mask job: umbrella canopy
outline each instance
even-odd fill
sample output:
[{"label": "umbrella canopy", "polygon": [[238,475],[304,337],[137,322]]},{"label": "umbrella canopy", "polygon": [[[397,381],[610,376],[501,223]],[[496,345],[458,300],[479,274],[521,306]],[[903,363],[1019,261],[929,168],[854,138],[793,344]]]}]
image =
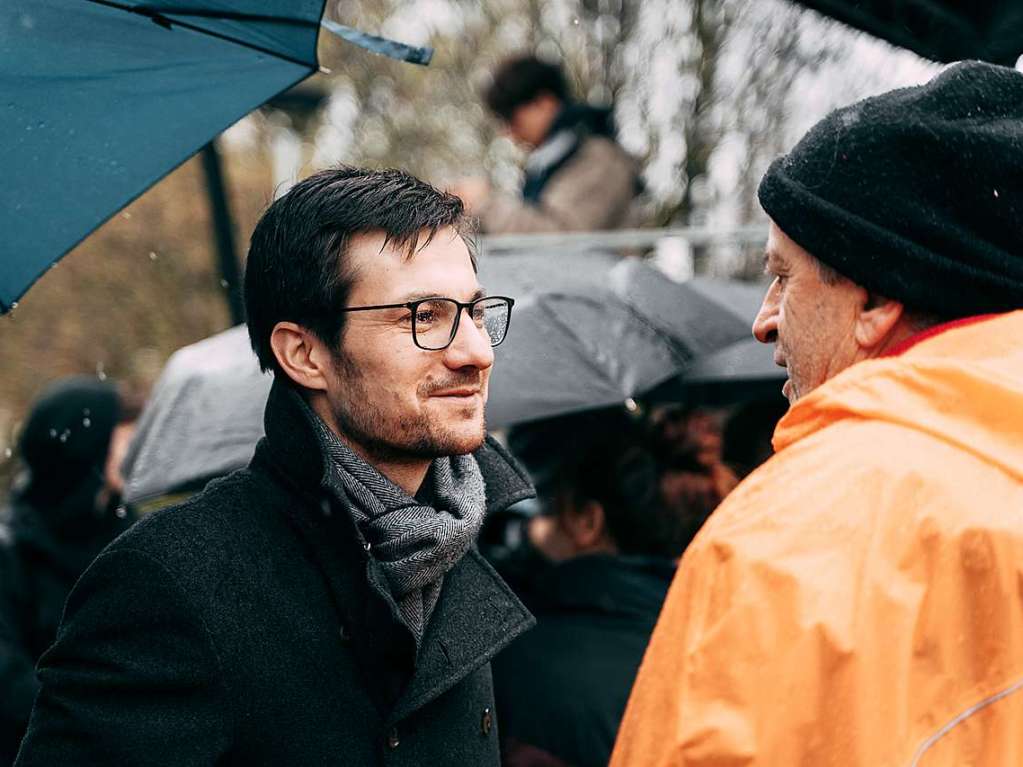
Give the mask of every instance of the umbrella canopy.
[{"label": "umbrella canopy", "polygon": [[985,2],[965,3],[960,0],[843,0],[794,0],[799,4],[813,9],[875,36],[935,61],[950,62],[965,59],[977,59],[1012,67],[1023,52],[1023,6],[1016,0],[989,0]]},{"label": "umbrella canopy", "polygon": [[0,160],[6,178],[0,190],[0,310],[5,313],[40,275],[91,231],[226,128],[271,97],[318,70],[316,44],[324,0],[182,0],[157,13],[153,5],[131,0],[5,0],[0,6],[0,103],[3,107]]},{"label": "umbrella canopy", "polygon": [[263,411],[273,378],[261,372],[250,347],[246,327],[238,326],[178,350],[169,360],[153,389],[139,422],[121,471],[126,478],[124,498],[134,505],[171,492],[192,488],[211,478],[225,474],[247,464],[263,431]]},{"label": "umbrella canopy", "polygon": [[490,428],[501,428],[514,424],[614,404],[638,396],[679,372],[687,360],[679,355],[672,341],[624,302],[608,292],[544,293],[524,297],[516,304],[507,340],[496,350],[497,357],[490,381],[487,421]]}]

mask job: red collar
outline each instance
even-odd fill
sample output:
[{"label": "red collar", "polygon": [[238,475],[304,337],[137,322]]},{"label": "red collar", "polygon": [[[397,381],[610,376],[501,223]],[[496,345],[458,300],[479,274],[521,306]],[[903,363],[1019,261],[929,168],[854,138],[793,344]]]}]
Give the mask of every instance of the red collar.
[{"label": "red collar", "polygon": [[881,356],[889,357],[901,355],[921,342],[943,333],[949,330],[970,325],[993,318],[999,315],[993,313],[962,318],[925,329],[905,339]]}]

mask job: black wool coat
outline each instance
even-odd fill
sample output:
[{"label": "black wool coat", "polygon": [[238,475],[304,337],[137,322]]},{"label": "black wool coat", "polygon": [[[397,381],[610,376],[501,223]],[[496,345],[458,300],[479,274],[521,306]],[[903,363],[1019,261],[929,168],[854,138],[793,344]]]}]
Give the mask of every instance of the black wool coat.
[{"label": "black wool coat", "polygon": [[[533,622],[530,614],[474,548],[448,573],[418,653],[383,577],[349,514],[319,488],[324,465],[311,425],[286,390],[275,384],[266,410],[266,433],[249,468],[214,483],[190,501],[142,520],[98,556],[71,594],[56,644],[43,657],[39,666],[41,688],[18,759],[19,767],[66,765],[296,765],[498,765],[499,759],[489,659]],[[532,494],[524,475],[495,442],[489,440],[476,454],[486,482],[488,511],[504,507]]]}]

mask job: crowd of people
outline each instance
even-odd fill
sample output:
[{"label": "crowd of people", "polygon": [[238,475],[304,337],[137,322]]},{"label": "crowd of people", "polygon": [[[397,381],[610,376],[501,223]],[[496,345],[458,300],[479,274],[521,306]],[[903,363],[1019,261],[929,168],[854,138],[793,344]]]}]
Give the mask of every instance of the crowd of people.
[{"label": "crowd of people", "polygon": [[511,302],[483,293],[466,235],[470,213],[490,232],[598,230],[622,225],[639,186],[635,164],[615,141],[609,112],[573,102],[558,67],[524,56],[502,66],[484,98],[511,136],[530,148],[522,194],[511,198],[472,178],[444,192],[401,171],[341,167],[312,174],[270,205],[252,234],[245,279],[246,325],[259,366],[273,374],[262,438],[249,467],[212,482],[183,502],[141,516],[121,501],[120,464],[141,404],[110,383],[78,377],[54,384],[33,406],[17,443],[23,469],[0,528],[0,762],[33,765],[356,764],[666,767],[670,765],[1010,765],[1023,759],[1023,230],[1023,73],[974,61],[950,66],[925,85],[885,93],[831,113],[766,172],[758,196],[771,221],[764,265],[771,282],[752,330],[787,370],[787,410],[772,402],[740,403],[727,413],[666,404],[603,408],[519,424],[497,439],[486,431],[484,410],[495,350],[513,326]]}]

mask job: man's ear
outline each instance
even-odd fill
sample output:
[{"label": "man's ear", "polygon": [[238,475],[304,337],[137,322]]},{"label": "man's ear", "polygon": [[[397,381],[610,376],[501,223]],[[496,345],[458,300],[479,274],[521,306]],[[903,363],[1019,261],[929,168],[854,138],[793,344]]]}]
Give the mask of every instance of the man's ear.
[{"label": "man's ear", "polygon": [[867,350],[880,348],[890,336],[904,315],[904,306],[900,302],[875,294],[864,291],[865,298],[856,323],[855,334],[855,340],[860,347]]},{"label": "man's ear", "polygon": [[327,389],[327,376],[333,373],[333,358],[329,349],[315,334],[298,324],[291,322],[278,322],[271,333],[270,345],[281,369],[297,384],[307,389],[321,391]]}]

